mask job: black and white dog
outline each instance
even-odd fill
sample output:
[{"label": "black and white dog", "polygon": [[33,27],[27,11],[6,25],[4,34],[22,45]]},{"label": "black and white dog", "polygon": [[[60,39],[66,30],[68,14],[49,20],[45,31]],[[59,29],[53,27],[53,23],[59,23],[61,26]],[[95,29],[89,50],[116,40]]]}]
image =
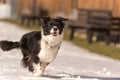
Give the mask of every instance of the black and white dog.
[{"label": "black and white dog", "polygon": [[41,32],[39,31],[35,31],[28,33],[27,33],[21,38],[20,42],[15,42],[4,40],[5,41],[0,41],[0,46],[3,51],[8,51],[15,48],[20,48],[23,55],[23,59],[22,60],[23,66],[29,69],[29,71],[33,72],[33,75],[36,76],[42,76],[44,73],[44,71],[47,65],[56,58],[58,51],[60,47],[61,43],[63,39],[63,35],[65,22],[67,19],[61,17],[53,18],[47,17],[43,17],[42,19],[41,17],[41,22],[42,28]]}]

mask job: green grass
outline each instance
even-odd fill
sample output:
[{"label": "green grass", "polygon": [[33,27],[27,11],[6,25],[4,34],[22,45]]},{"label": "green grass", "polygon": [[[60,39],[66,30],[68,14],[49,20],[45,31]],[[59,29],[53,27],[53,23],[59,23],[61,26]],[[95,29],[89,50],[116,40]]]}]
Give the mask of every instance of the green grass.
[{"label": "green grass", "polygon": [[[96,52],[95,53],[103,55],[109,57],[116,59],[119,59],[120,61],[120,48],[115,48],[117,47],[113,46],[102,45],[96,42],[92,43],[93,44],[88,44],[85,39],[80,39],[82,38],[75,37],[73,41],[72,42],[78,46],[85,48],[92,52]],[[8,20],[4,19],[6,20],[0,20],[3,21],[15,24],[23,28],[26,28],[32,30],[39,30],[40,28],[40,26],[35,25],[37,26],[29,26],[20,24],[20,21],[18,20]],[[70,40],[68,39],[69,35],[68,37],[69,33],[68,35],[69,31],[69,30],[67,27],[65,30],[65,35],[64,39],[66,40]]]},{"label": "green grass", "polygon": [[[86,40],[82,38],[78,37],[74,37],[74,39],[72,41],[74,44],[78,46],[86,49],[94,53],[95,53],[106,56],[111,58],[118,59],[120,60],[120,48],[118,48],[114,46],[108,46],[104,44],[106,43],[101,44],[97,42],[94,42],[90,44],[88,44]],[[70,33],[68,28],[66,28],[65,33],[64,39],[67,40],[69,40],[69,35],[68,37],[69,34],[67,33]]]},{"label": "green grass", "polygon": [[88,44],[86,41],[86,40],[79,38],[75,37],[73,41],[73,43],[75,43],[77,45],[87,49],[92,52],[93,52],[106,56],[116,59],[120,59],[120,48],[115,48],[117,47],[113,46],[102,45],[96,42],[92,43],[93,44]]},{"label": "green grass", "polygon": [[31,30],[39,30],[40,28],[40,26],[36,25],[31,25],[29,26],[25,24],[21,24],[19,20],[17,19],[12,19],[14,20],[8,19],[0,19],[0,21],[4,21],[7,22],[12,23],[22,28],[28,29]]}]

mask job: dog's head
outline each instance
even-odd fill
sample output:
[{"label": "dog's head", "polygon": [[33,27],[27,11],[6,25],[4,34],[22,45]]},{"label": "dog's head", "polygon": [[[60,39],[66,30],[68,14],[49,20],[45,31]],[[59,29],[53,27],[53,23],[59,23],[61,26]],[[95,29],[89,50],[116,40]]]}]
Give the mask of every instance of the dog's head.
[{"label": "dog's head", "polygon": [[43,33],[45,36],[48,35],[57,36],[62,34],[64,26],[65,26],[65,21],[69,19],[67,19],[62,17],[53,18],[47,17],[41,17],[41,23],[43,31]]}]

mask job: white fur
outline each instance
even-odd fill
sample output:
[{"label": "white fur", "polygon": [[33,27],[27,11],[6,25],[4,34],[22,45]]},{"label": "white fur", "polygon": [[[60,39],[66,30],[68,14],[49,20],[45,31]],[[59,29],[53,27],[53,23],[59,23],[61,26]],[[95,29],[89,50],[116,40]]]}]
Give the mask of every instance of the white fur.
[{"label": "white fur", "polygon": [[57,28],[57,32],[56,30],[58,36],[59,34],[59,28],[58,30],[57,26],[53,26],[53,27],[50,31],[50,33],[53,33],[54,32],[54,28]]},{"label": "white fur", "polygon": [[[57,32],[57,36],[53,36],[52,34],[48,35],[47,36],[43,35],[43,31],[42,34],[42,38],[40,42],[41,46],[40,45],[41,49],[39,53],[38,56],[40,58],[40,62],[47,63],[49,63],[53,61],[56,57],[61,43],[63,39],[63,32],[60,36],[59,33],[59,29]],[[35,76],[39,76],[43,75],[44,71],[40,69],[41,67],[40,68],[40,63],[36,64],[33,64],[35,71],[34,69],[33,75]],[[52,28],[50,32],[53,32],[53,30]]]},{"label": "white fur", "polygon": [[40,59],[40,62],[44,62],[48,63],[54,60],[58,52],[58,50],[63,39],[63,32],[62,34],[57,36],[47,35],[48,36],[42,35],[41,43],[40,41],[41,45],[41,50],[39,54],[38,55]]},{"label": "white fur", "polygon": [[34,69],[33,74],[34,76],[38,76],[42,75],[42,71],[39,63],[37,64],[33,63],[33,67]]}]

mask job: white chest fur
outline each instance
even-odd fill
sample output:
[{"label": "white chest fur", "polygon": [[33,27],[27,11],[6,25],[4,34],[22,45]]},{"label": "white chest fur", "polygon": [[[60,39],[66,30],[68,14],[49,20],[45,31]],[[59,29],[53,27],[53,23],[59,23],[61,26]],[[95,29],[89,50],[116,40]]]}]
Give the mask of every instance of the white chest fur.
[{"label": "white chest fur", "polygon": [[41,62],[48,62],[46,63],[53,61],[57,55],[60,45],[63,39],[63,34],[62,34],[58,36],[50,36],[52,35],[46,36],[42,35],[42,39],[40,43],[41,43],[41,50],[39,54],[38,55],[40,59]]}]

